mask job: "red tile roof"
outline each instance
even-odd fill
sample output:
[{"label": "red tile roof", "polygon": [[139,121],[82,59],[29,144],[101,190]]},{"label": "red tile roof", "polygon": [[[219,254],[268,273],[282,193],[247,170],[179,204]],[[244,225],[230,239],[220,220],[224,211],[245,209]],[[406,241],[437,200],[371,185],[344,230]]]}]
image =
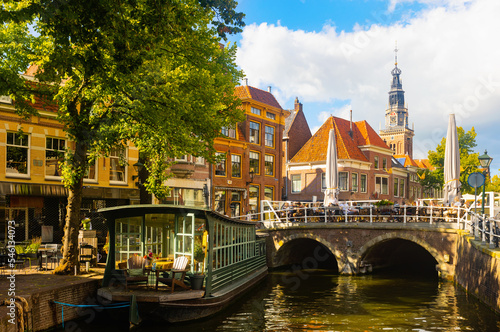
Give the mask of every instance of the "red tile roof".
[{"label": "red tile roof", "polygon": [[246,86],[238,86],[235,90],[236,96],[243,100],[246,99],[252,99],[259,102],[263,103],[276,108],[282,109],[282,108],[275,98],[271,93],[250,86],[244,85]]},{"label": "red tile roof", "polygon": [[336,136],[337,152],[338,159],[353,159],[368,162],[368,160],[359,147],[362,146],[371,145],[387,149],[388,147],[368,123],[364,121],[353,122],[353,138],[349,134],[351,121],[331,116],[291,160],[292,163],[299,162],[309,162],[326,161],[327,146],[330,129],[335,129]]},{"label": "red tile roof", "polygon": [[418,167],[427,169],[432,170],[436,169],[430,164],[430,163],[428,159],[414,159],[415,163],[419,166]]}]

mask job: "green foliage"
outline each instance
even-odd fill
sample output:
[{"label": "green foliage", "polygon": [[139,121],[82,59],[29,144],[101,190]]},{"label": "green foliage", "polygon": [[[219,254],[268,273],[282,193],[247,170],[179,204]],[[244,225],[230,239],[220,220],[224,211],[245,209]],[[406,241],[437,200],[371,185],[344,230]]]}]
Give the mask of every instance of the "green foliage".
[{"label": "green foliage", "polygon": [[[71,0],[56,2],[44,0],[4,0],[0,9],[0,95],[9,95],[16,101],[16,112],[27,117],[39,111],[32,106],[36,96],[46,109],[53,110],[68,136],[75,144],[74,149],[68,149],[61,167],[63,183],[69,190],[67,228],[71,231],[78,229],[83,178],[89,163],[101,156],[107,156],[112,148],[131,141],[140,151],[150,175],[145,185],[147,190],[161,199],[167,191],[163,184],[168,177],[166,160],[184,155],[200,156],[210,162],[214,161],[213,139],[219,135],[221,126],[233,126],[243,119],[244,113],[238,109],[240,102],[233,90],[243,75],[235,63],[235,46],[220,47],[219,38],[237,31],[243,24],[243,14],[235,12],[236,2],[232,0],[169,0],[158,2],[149,1]],[[31,64],[35,79],[27,80],[19,74],[25,73]]]},{"label": "green foliage", "polygon": [[17,254],[24,254],[25,252],[25,248],[21,245],[15,245],[15,250]]},{"label": "green foliage", "polygon": [[[0,31],[1,53],[0,72],[5,79],[0,82],[0,94],[12,96],[16,101],[17,111],[25,115],[37,113],[30,102],[39,94],[48,106],[58,104],[57,119],[64,125],[70,139],[77,143],[75,150],[68,150],[61,168],[65,186],[70,189],[78,185],[88,166],[89,161],[99,156],[107,156],[111,148],[128,141],[134,143],[146,159],[145,165],[151,175],[145,188],[161,197],[166,193],[163,183],[169,175],[164,172],[169,165],[165,160],[187,154],[204,157],[213,162],[213,141],[222,126],[230,126],[243,119],[243,113],[237,109],[239,102],[233,91],[242,74],[235,65],[235,46],[220,47],[217,29],[223,26],[228,33],[238,31],[237,26],[243,26],[242,14],[235,12],[236,3],[231,0],[173,0],[153,4],[149,1],[117,2],[106,0],[69,0],[57,5],[40,0],[26,1],[7,1],[0,14],[3,25]],[[38,83],[28,83],[18,74],[26,71],[30,63],[39,66],[35,76]],[[30,25],[39,35],[29,32]]]},{"label": "green foliage", "polygon": [[203,262],[204,258],[205,258],[205,254],[202,247],[201,243],[197,242],[195,242],[193,258],[198,262]]},{"label": "green foliage", "polygon": [[487,181],[486,190],[487,191],[500,192],[500,178],[498,175],[494,175],[490,180],[491,181]]},{"label": "green foliage", "polygon": [[[470,174],[477,171],[477,165],[479,165],[478,157],[479,153],[474,153],[474,149],[477,145],[476,140],[477,135],[473,126],[467,133],[462,127],[457,127],[458,138],[459,142],[460,158],[461,171],[460,176],[460,181],[462,185],[461,193],[472,193],[473,189],[468,184],[467,179]],[[436,148],[436,151],[429,151],[428,156],[429,162],[437,169],[433,172],[434,180],[439,181],[441,189],[444,184],[444,160],[446,144],[446,138],[444,137]]]},{"label": "green foliage", "polygon": [[395,205],[393,204],[395,203],[391,201],[386,199],[382,199],[382,200],[375,202],[374,205],[378,207],[385,206]]},{"label": "green foliage", "polygon": [[436,190],[441,190],[444,182],[444,176],[443,172],[439,172],[436,170],[432,171],[427,169],[418,171],[419,181],[422,187],[423,192],[429,197]]}]

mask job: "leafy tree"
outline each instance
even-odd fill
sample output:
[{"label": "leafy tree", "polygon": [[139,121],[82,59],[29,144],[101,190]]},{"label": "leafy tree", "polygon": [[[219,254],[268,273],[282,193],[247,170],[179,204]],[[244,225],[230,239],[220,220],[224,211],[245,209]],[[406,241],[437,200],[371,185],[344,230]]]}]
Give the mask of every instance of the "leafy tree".
[{"label": "leafy tree", "polygon": [[419,181],[422,187],[423,193],[426,195],[423,197],[432,197],[435,191],[440,190],[442,187],[443,181],[442,174],[431,170],[425,169],[418,171]]},{"label": "leafy tree", "polygon": [[[467,132],[461,127],[457,127],[457,131],[459,143],[461,172],[460,173],[460,181],[462,185],[461,189],[462,193],[473,192],[473,188],[470,187],[467,181],[469,174],[477,171],[477,164],[479,166],[478,153],[474,153],[474,149],[477,145],[475,139],[477,135],[473,127]],[[431,165],[435,167],[434,176],[439,181],[441,188],[444,184],[444,162],[446,142],[446,138],[444,137],[436,148],[436,151],[428,151],[428,158]]]},{"label": "leafy tree", "polygon": [[[101,156],[107,156],[111,149],[131,141],[147,160],[145,165],[150,175],[145,185],[148,191],[161,198],[165,193],[164,182],[167,177],[168,158],[189,154],[214,161],[213,141],[222,126],[230,126],[242,119],[243,114],[238,108],[240,102],[234,94],[234,89],[242,74],[235,65],[235,47],[221,47],[218,39],[236,31],[243,25],[243,14],[235,12],[236,3],[231,0],[127,0],[123,1],[97,0],[10,0],[3,2],[0,8],[0,58],[0,95],[9,95],[14,99],[17,113],[27,117],[38,114],[32,103],[36,96],[43,99],[47,106],[56,104],[57,119],[61,122],[72,143],[72,148],[66,150],[64,161],[61,166],[63,182],[69,193],[63,243],[63,260],[56,273],[70,273],[78,262],[78,234],[83,178],[90,162]],[[22,75],[29,68],[34,80]]]},{"label": "leafy tree", "polygon": [[497,175],[495,175],[489,179],[487,179],[486,191],[500,192],[500,177]]}]

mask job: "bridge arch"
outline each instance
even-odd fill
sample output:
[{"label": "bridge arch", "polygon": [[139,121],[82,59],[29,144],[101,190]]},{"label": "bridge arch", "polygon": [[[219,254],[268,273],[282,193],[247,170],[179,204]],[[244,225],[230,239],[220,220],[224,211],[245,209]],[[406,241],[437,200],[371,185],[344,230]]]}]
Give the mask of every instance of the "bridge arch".
[{"label": "bridge arch", "polygon": [[[291,263],[297,263],[301,264],[303,268],[314,268],[317,264],[327,261],[331,256],[336,262],[336,267],[339,271],[343,267],[342,252],[337,249],[327,240],[319,236],[309,233],[308,234],[301,233],[297,234],[291,234],[284,237],[274,246],[276,251],[272,258],[272,262],[271,266],[276,267],[287,265]],[[305,252],[301,252],[306,256],[297,255],[297,248],[301,248],[301,251],[305,249]],[[319,249],[324,248],[326,254]],[[307,243],[307,247],[303,245]],[[314,243],[319,244],[319,246],[314,244]]]},{"label": "bridge arch", "polygon": [[399,232],[392,232],[382,235],[378,236],[367,241],[364,245],[359,248],[357,255],[358,260],[356,265],[358,268],[363,265],[364,259],[370,252],[373,248],[381,244],[394,240],[403,240],[408,241],[417,245],[424,249],[435,261],[439,267],[438,272],[443,273],[445,276],[447,273],[447,269],[446,262],[444,258],[437,249],[424,240],[411,234],[407,234]]}]

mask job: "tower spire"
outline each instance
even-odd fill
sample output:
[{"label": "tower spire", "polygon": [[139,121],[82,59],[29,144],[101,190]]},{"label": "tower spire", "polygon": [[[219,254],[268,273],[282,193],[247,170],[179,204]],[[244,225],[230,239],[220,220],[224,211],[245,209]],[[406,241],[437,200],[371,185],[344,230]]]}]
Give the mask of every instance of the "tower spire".
[{"label": "tower spire", "polygon": [[397,58],[397,54],[398,50],[397,45],[397,39],[395,42],[395,50],[394,48],[395,56],[395,65],[397,68],[397,62],[398,64]]}]

